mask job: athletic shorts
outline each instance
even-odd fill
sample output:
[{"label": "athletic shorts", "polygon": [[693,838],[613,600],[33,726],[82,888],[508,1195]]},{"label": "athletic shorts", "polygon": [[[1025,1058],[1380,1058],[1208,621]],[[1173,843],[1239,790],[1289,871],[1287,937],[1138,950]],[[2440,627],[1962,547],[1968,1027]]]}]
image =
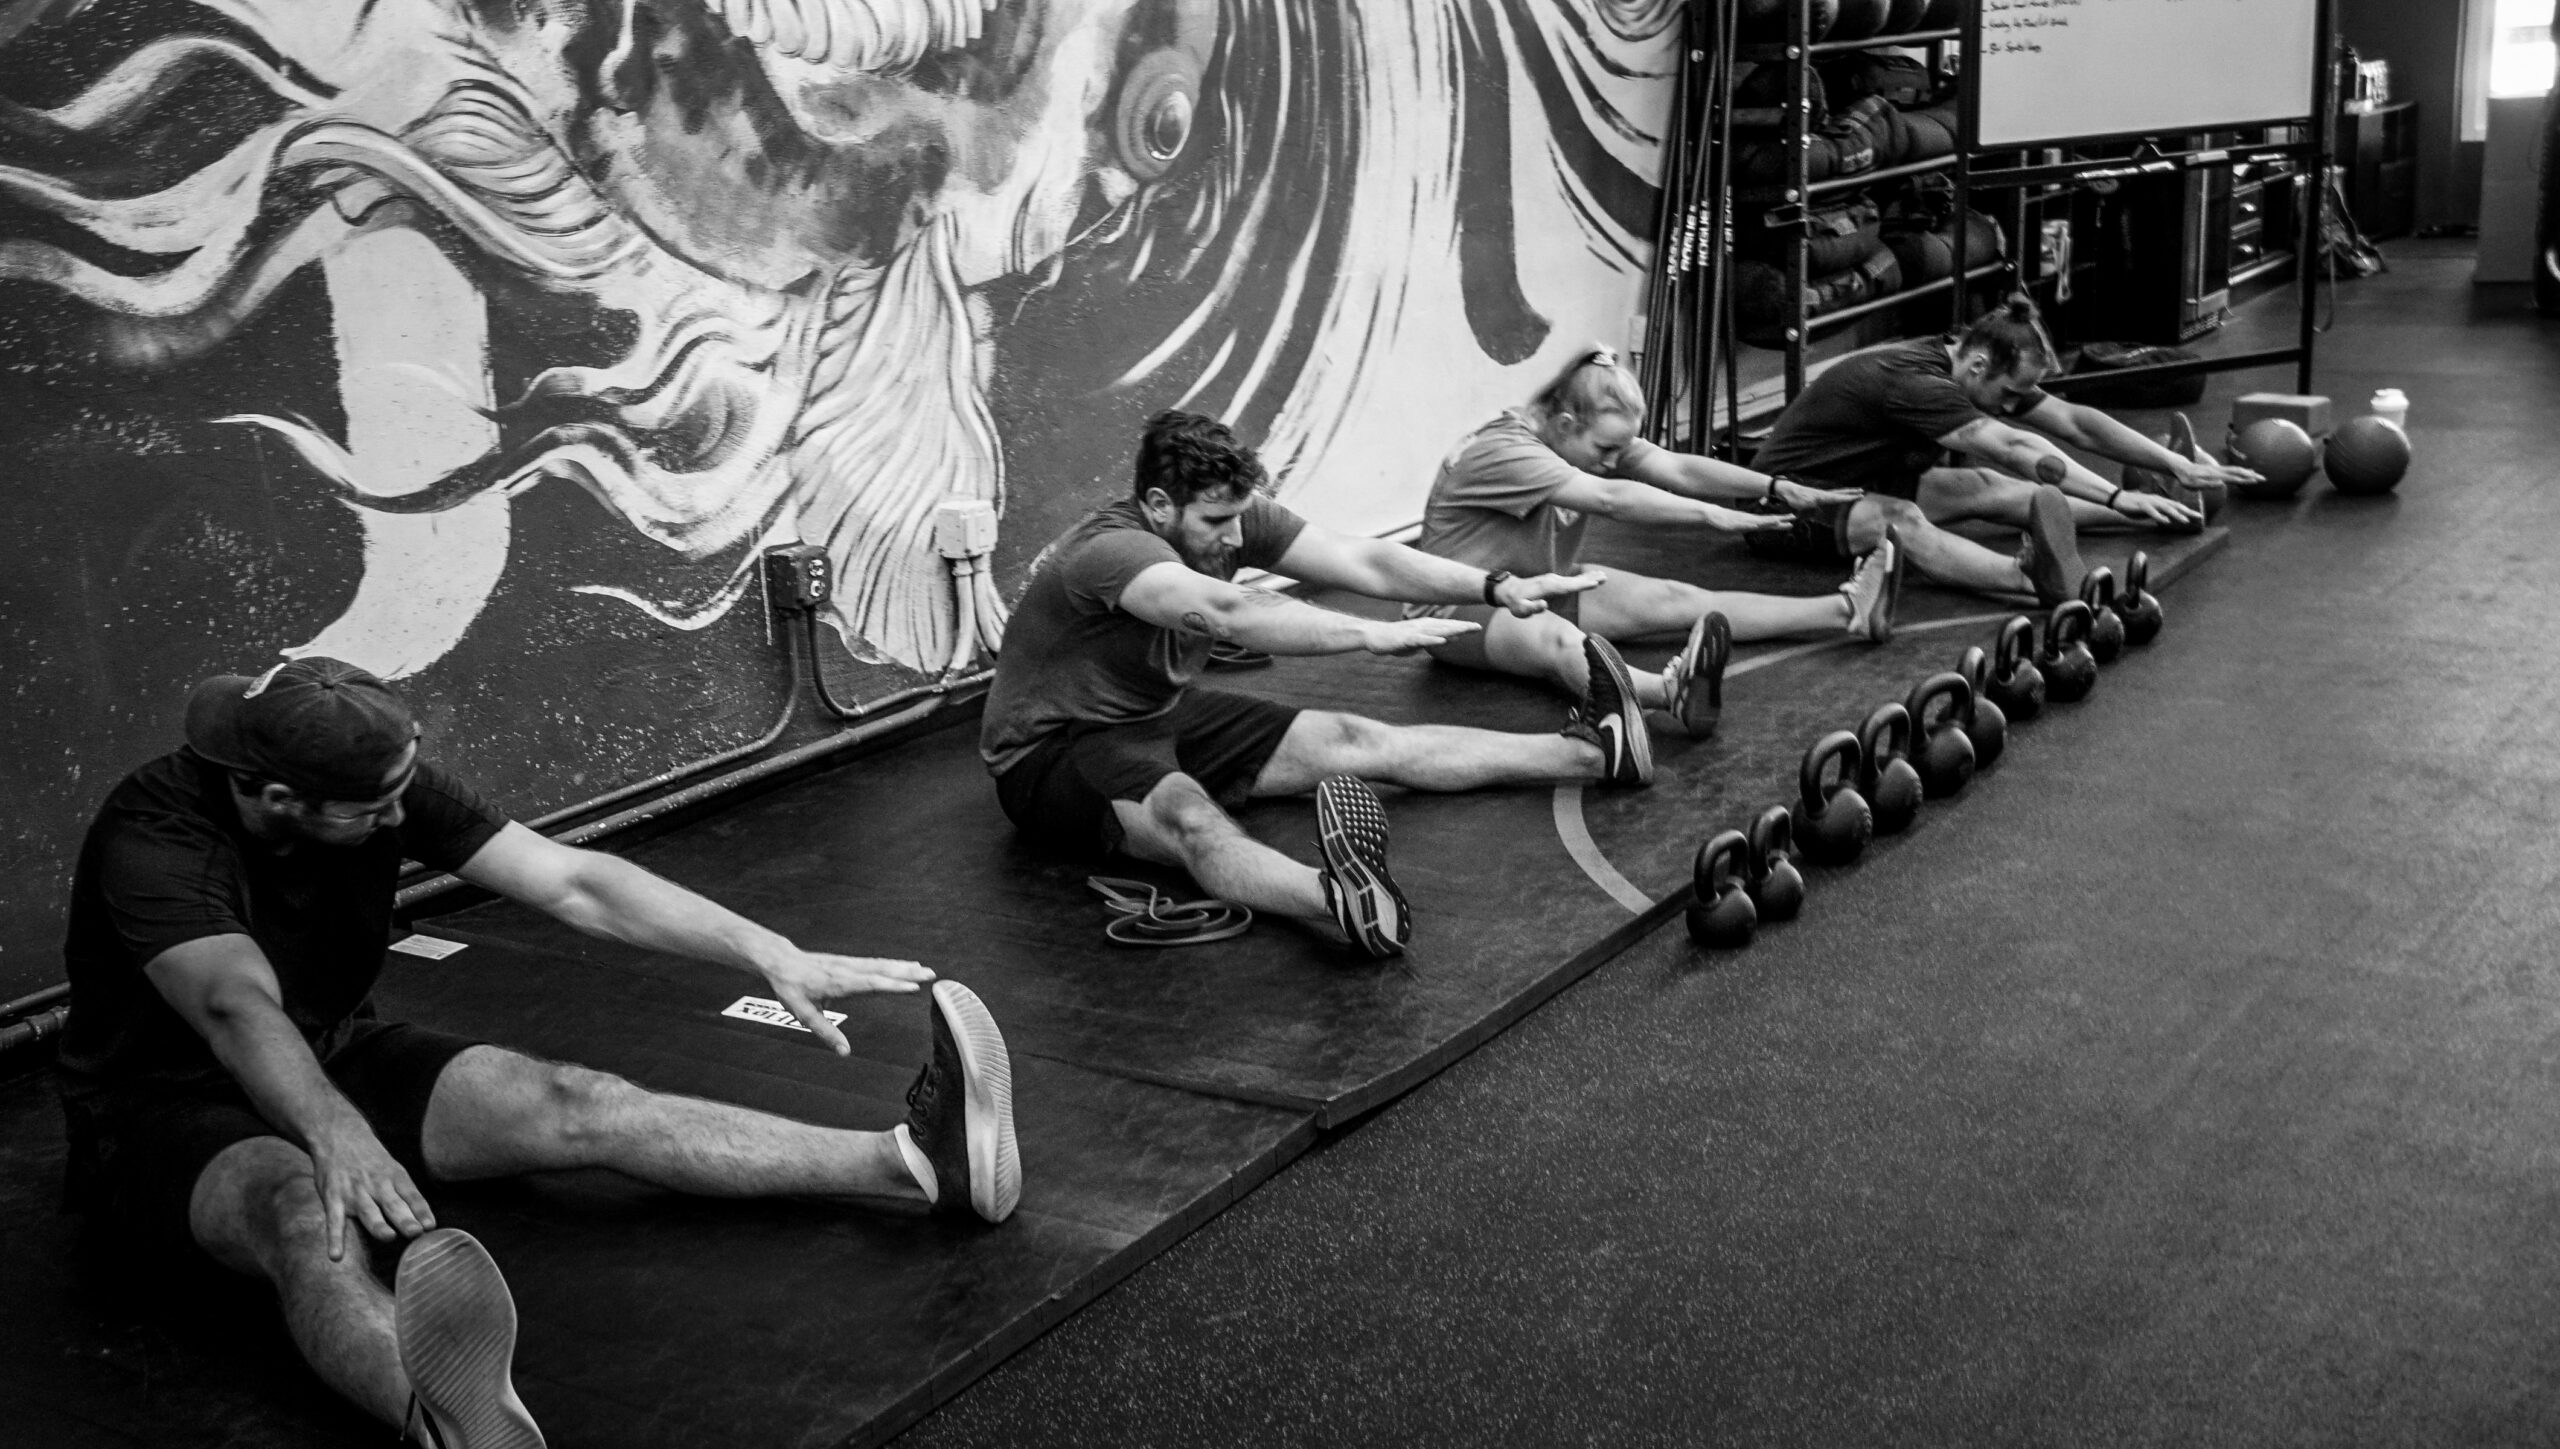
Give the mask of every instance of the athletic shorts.
[{"label": "athletic shorts", "polygon": [[[1507,610],[1480,604],[1460,605],[1410,606],[1405,611],[1406,618],[1435,617],[1475,623],[1480,627],[1476,631],[1428,651],[1431,657],[1441,662],[1470,669],[1489,670],[1491,666],[1486,651],[1486,636],[1494,616]],[[1579,624],[1580,593],[1550,599],[1549,611],[1570,623]]]},{"label": "athletic shorts", "polygon": [[[114,1227],[122,1243],[161,1256],[164,1263],[211,1263],[190,1230],[190,1207],[196,1184],[213,1159],[242,1140],[283,1136],[256,1111],[238,1083],[226,1075],[210,1081],[132,1084],[90,1099],[63,1102],[71,1147],[65,1195],[69,1206]],[[434,1084],[452,1060],[477,1042],[419,1026],[361,1018],[347,1023],[340,1041],[320,1059],[326,1076],[369,1122],[383,1146],[421,1185],[431,1180],[421,1145],[424,1121]]]},{"label": "athletic shorts", "polygon": [[1074,723],[1046,737],[996,779],[999,803],[1019,830],[1036,843],[1080,857],[1108,855],[1120,849],[1124,836],[1113,801],[1141,801],[1167,776],[1178,773],[1191,777],[1222,807],[1232,810],[1243,802],[1301,710],[1253,697],[1211,689],[1188,689],[1171,710],[1152,719],[1126,723]]}]

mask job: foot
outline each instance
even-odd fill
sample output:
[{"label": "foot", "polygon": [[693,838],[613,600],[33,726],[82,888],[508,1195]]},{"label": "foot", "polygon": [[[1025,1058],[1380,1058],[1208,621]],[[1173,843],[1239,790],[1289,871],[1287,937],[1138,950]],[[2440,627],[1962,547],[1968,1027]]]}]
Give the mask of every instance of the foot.
[{"label": "foot", "polygon": [[1020,1195],[1021,1169],[1013,1118],[1011,1068],[1005,1044],[995,1021],[975,993],[957,981],[941,980],[931,985],[932,1055],[907,1092],[908,1116],[898,1129],[901,1147],[930,1203],[947,1215],[973,1214],[989,1223],[1001,1222],[1014,1211]]},{"label": "foot", "polygon": [[542,1449],[545,1441],[511,1384],[511,1365],[517,1330],[517,1313],[502,1275],[484,1247],[468,1233],[442,1227],[421,1235],[404,1250],[395,1277],[395,1331],[400,1361],[413,1393],[406,1432],[418,1431],[419,1441],[439,1449]]},{"label": "foot", "polygon": [[2049,607],[2075,597],[2085,570],[2076,542],[2076,529],[2067,498],[2057,487],[2041,486],[2031,501],[2024,543],[2016,561],[2042,605]]},{"label": "foot", "polygon": [[1386,868],[1387,820],[1374,789],[1355,777],[1338,776],[1320,782],[1315,797],[1325,897],[1336,922],[1350,942],[1378,960],[1402,955],[1412,935],[1409,906]]},{"label": "foot", "polygon": [[1889,526],[1882,542],[1861,560],[1851,579],[1840,588],[1851,609],[1845,630],[1850,636],[1879,646],[1891,640],[1904,559],[1896,530]]},{"label": "foot", "polygon": [[1731,630],[1725,615],[1709,610],[1694,623],[1682,650],[1664,667],[1665,708],[1690,738],[1705,738],[1713,734],[1720,716],[1723,675],[1731,655]]},{"label": "foot", "polygon": [[1606,639],[1587,634],[1582,642],[1588,673],[1588,696],[1564,732],[1597,745],[1604,759],[1600,780],[1610,785],[1631,786],[1650,784],[1653,772],[1649,734],[1629,671],[1616,649]]}]

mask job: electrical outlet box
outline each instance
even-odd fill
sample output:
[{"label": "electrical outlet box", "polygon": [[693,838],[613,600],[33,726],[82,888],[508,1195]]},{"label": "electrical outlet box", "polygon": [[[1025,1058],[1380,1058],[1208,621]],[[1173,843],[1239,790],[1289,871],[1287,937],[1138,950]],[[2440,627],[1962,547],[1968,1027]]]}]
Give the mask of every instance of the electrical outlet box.
[{"label": "electrical outlet box", "polygon": [[992,551],[998,538],[998,517],[992,503],[977,499],[952,499],[940,505],[934,514],[934,537],[936,550],[946,560],[959,560],[980,557]]},{"label": "electrical outlet box", "polygon": [[770,546],[762,554],[770,606],[779,612],[811,611],[823,605],[832,595],[832,565],[823,548],[805,543]]}]

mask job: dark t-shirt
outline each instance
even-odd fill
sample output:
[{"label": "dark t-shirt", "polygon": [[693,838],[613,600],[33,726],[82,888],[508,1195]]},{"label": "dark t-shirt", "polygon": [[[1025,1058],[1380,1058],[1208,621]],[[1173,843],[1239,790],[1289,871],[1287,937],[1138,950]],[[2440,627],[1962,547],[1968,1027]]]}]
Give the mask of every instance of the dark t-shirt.
[{"label": "dark t-shirt", "polygon": [[[1178,550],[1150,529],[1136,501],[1124,500],[1093,511],[1044,551],[1010,617],[982,722],[981,752],[992,774],[1002,774],[1049,734],[1072,722],[1122,723],[1150,719],[1171,709],[1204,665],[1212,641],[1206,636],[1159,627],[1117,608],[1121,593],[1138,574],[1160,563],[1182,563]],[[1272,500],[1256,496],[1239,517],[1242,541],[1234,562],[1238,568],[1274,569],[1305,528],[1304,519]]]},{"label": "dark t-shirt", "polygon": [[111,791],[84,840],[75,871],[65,951],[72,1006],[58,1052],[64,1096],[80,1102],[129,1085],[225,1079],[211,1048],[149,981],[145,965],[172,947],[211,936],[242,933],[257,943],[276,973],[286,1014],[320,1053],[366,1003],[390,940],[395,882],[405,857],[444,871],[459,868],[505,825],[507,818],[459,779],[422,761],[401,800],[405,819],[348,848],[301,842],[283,854],[249,834],[231,798],[227,773],[184,748],[144,764]]},{"label": "dark t-shirt", "polygon": [[[1950,337],[1917,340],[1844,359],[1815,378],[1785,410],[1753,460],[1754,469],[1831,487],[1855,488],[1906,499],[1915,497],[1921,473],[1946,461],[1941,438],[1985,416],[1954,380]],[[2047,399],[2040,388],[2018,402],[2004,417],[2018,417]]]}]

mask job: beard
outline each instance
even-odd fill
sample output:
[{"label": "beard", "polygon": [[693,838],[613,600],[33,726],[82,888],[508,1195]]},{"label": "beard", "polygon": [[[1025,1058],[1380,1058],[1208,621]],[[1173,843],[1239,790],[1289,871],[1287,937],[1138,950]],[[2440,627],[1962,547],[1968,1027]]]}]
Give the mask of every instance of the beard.
[{"label": "beard", "polygon": [[1177,541],[1174,547],[1184,563],[1193,570],[1223,581],[1230,581],[1237,568],[1237,551],[1223,546],[1213,546],[1209,549],[1196,551]]}]

